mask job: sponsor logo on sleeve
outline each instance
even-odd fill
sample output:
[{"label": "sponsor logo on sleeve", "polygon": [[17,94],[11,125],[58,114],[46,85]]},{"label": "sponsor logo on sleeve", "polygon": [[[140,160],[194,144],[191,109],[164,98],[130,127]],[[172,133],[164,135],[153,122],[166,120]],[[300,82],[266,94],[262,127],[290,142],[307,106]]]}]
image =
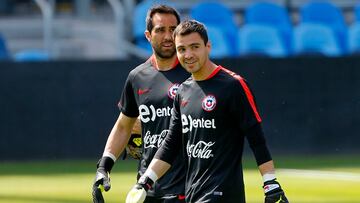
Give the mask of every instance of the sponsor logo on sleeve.
[{"label": "sponsor logo on sleeve", "polygon": [[141,95],[149,92],[151,90],[148,88],[144,89],[140,89],[140,87],[137,92],[138,95]]},{"label": "sponsor logo on sleeve", "polygon": [[181,100],[180,106],[181,105],[183,107],[184,107],[190,102],[186,100]]}]

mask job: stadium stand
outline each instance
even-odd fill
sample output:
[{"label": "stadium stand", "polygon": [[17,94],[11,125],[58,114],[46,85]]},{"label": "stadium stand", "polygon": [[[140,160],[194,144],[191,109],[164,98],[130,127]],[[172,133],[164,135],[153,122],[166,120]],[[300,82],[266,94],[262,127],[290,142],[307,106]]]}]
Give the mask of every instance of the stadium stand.
[{"label": "stadium stand", "polygon": [[355,19],[355,21],[360,22],[360,3],[356,5],[354,9]]},{"label": "stadium stand", "polygon": [[[247,24],[271,25],[278,29],[286,50],[286,56],[292,56],[293,46],[294,27],[305,22],[319,23],[331,27],[341,48],[341,55],[352,54],[354,48],[350,46],[356,42],[348,38],[354,35],[353,26],[354,22],[360,22],[360,4],[358,0],[251,0],[224,0],[218,1],[212,0],[196,0],[192,1],[172,0],[127,0],[120,1],[124,9],[122,13],[128,18],[123,29],[117,29],[118,21],[114,21],[114,14],[108,1],[93,1],[86,3],[79,1],[54,1],[53,32],[51,52],[51,59],[84,58],[94,59],[107,58],[116,58],[120,49],[127,57],[131,56],[141,57],[147,53],[151,53],[151,48],[144,36],[146,11],[151,5],[159,3],[169,4],[177,8],[184,20],[188,17],[196,19],[212,27],[220,27],[210,38],[220,37],[222,42],[225,34],[226,48],[222,47],[211,57],[235,57],[245,55],[239,51],[240,44],[238,30]],[[0,19],[0,32],[6,37],[7,53],[16,53],[22,50],[35,49],[44,49],[44,42],[43,25],[41,15],[35,1],[9,0],[10,6],[0,6],[5,17]],[[122,47],[115,43],[120,38],[117,30],[123,30],[126,42]],[[212,40],[213,47],[218,47],[219,43]],[[127,3],[134,6],[127,7]],[[85,17],[79,14],[86,13]],[[224,33],[219,35],[219,30]],[[215,31],[216,28],[209,28]],[[97,51],[101,48],[102,52]]]},{"label": "stadium stand", "polygon": [[31,49],[33,50],[25,50],[15,53],[14,57],[14,61],[18,62],[33,61],[48,61],[50,58],[49,54],[44,51],[35,49]]},{"label": "stadium stand", "polygon": [[300,18],[300,23],[319,23],[330,27],[334,32],[337,40],[343,52],[345,53],[347,49],[346,45],[347,29],[341,10],[332,3],[328,1],[311,1],[306,4],[302,6],[300,14],[301,20]]},{"label": "stadium stand", "polygon": [[355,23],[349,27],[348,38],[348,42],[349,54],[354,55],[360,55],[360,21],[356,23]]},{"label": "stadium stand", "polygon": [[244,18],[245,24],[256,24],[272,26],[278,30],[286,48],[288,53],[292,50],[291,46],[292,42],[292,26],[290,18],[286,8],[278,4],[270,2],[256,2],[251,5],[245,9]]},{"label": "stadium stand", "polygon": [[332,57],[338,56],[342,53],[332,29],[322,24],[306,23],[302,23],[294,28],[294,55],[320,55]]},{"label": "stadium stand", "polygon": [[225,5],[220,2],[214,1],[202,1],[195,5],[190,9],[189,16],[193,19],[197,20],[203,23],[207,26],[211,26],[216,27],[223,31],[226,37],[227,45],[230,48],[231,52],[230,51],[231,56],[238,56],[238,51],[236,45],[238,40],[237,35],[238,26],[235,22],[234,18],[234,14],[232,10]]},{"label": "stadium stand", "polygon": [[227,40],[224,32],[222,32],[222,30],[217,27],[209,25],[207,28],[209,40],[211,44],[212,49],[211,47],[210,57],[215,59],[218,58],[223,58],[227,57],[231,55],[231,51],[229,47],[228,45],[227,47]]},{"label": "stadium stand", "polygon": [[134,20],[133,25],[133,35],[135,42],[136,45],[150,52],[152,51],[151,47],[149,43],[144,35],[144,31],[146,30],[146,23],[145,18],[146,20],[147,10],[154,4],[154,0],[145,0],[138,4],[135,8],[133,20]]},{"label": "stadium stand", "polygon": [[0,60],[5,60],[9,58],[9,55],[7,47],[6,42],[3,36],[0,33]]},{"label": "stadium stand", "polygon": [[275,27],[267,25],[255,24],[245,24],[239,31],[239,42],[238,44],[241,56],[261,56],[280,57],[284,57],[288,55],[288,53],[285,48],[284,43],[278,31]]}]

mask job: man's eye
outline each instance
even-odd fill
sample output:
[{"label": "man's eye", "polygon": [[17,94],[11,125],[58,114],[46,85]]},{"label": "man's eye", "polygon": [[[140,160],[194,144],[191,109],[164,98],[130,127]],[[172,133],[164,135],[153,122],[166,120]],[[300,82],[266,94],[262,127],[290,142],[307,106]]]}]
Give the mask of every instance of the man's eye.
[{"label": "man's eye", "polygon": [[162,29],[156,29],[155,32],[157,33],[165,31]]}]

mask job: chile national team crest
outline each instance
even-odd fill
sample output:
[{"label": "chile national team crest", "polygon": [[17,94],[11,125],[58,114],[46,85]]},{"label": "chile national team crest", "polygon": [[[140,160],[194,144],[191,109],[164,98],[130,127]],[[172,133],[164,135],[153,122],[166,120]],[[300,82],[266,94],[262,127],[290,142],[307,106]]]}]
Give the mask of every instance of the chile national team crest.
[{"label": "chile national team crest", "polygon": [[215,96],[211,95],[207,95],[202,101],[202,108],[206,111],[211,111],[215,108],[216,104],[216,100]]},{"label": "chile national team crest", "polygon": [[180,85],[176,83],[172,85],[171,85],[168,91],[168,96],[172,99],[174,99],[177,93],[177,91]]}]

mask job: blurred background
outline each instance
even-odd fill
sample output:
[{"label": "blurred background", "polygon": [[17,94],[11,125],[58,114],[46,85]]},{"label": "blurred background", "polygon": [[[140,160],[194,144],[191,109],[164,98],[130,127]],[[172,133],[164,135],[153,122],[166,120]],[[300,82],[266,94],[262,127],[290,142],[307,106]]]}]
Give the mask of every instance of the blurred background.
[{"label": "blurred background", "polygon": [[357,0],[312,1],[306,0],[240,0],[205,1],[199,0],[190,1],[170,0],[166,1],[142,0],[2,0],[0,4],[0,32],[2,36],[0,40],[0,59],[23,60],[28,57],[56,60],[71,59],[128,59],[132,57],[146,58],[152,50],[144,37],[145,17],[148,8],[157,3],[166,3],[175,7],[181,14],[183,18],[194,18],[206,24],[209,30],[210,38],[213,42],[214,50],[212,54],[212,58],[237,57],[252,55],[265,55],[273,57],[289,57],[301,55],[308,55],[345,56],[357,54],[360,49],[359,35],[360,31],[360,6]]},{"label": "blurred background", "polygon": [[250,83],[255,93],[260,111],[264,121],[264,128],[270,147],[275,154],[358,154],[360,150],[360,90],[360,2],[355,0],[312,1],[302,0],[274,0],[270,1],[242,0],[202,1],[198,0],[186,1],[175,0],[163,1],[142,0],[1,0],[0,5],[0,108],[0,160],[69,159],[84,158],[93,159],[101,155],[107,137],[118,115],[117,104],[128,72],[150,56],[151,49],[144,36],[146,10],[155,3],[166,3],[175,7],[181,14],[182,19],[193,18],[206,24],[213,47],[211,57],[216,62],[244,76]]}]

